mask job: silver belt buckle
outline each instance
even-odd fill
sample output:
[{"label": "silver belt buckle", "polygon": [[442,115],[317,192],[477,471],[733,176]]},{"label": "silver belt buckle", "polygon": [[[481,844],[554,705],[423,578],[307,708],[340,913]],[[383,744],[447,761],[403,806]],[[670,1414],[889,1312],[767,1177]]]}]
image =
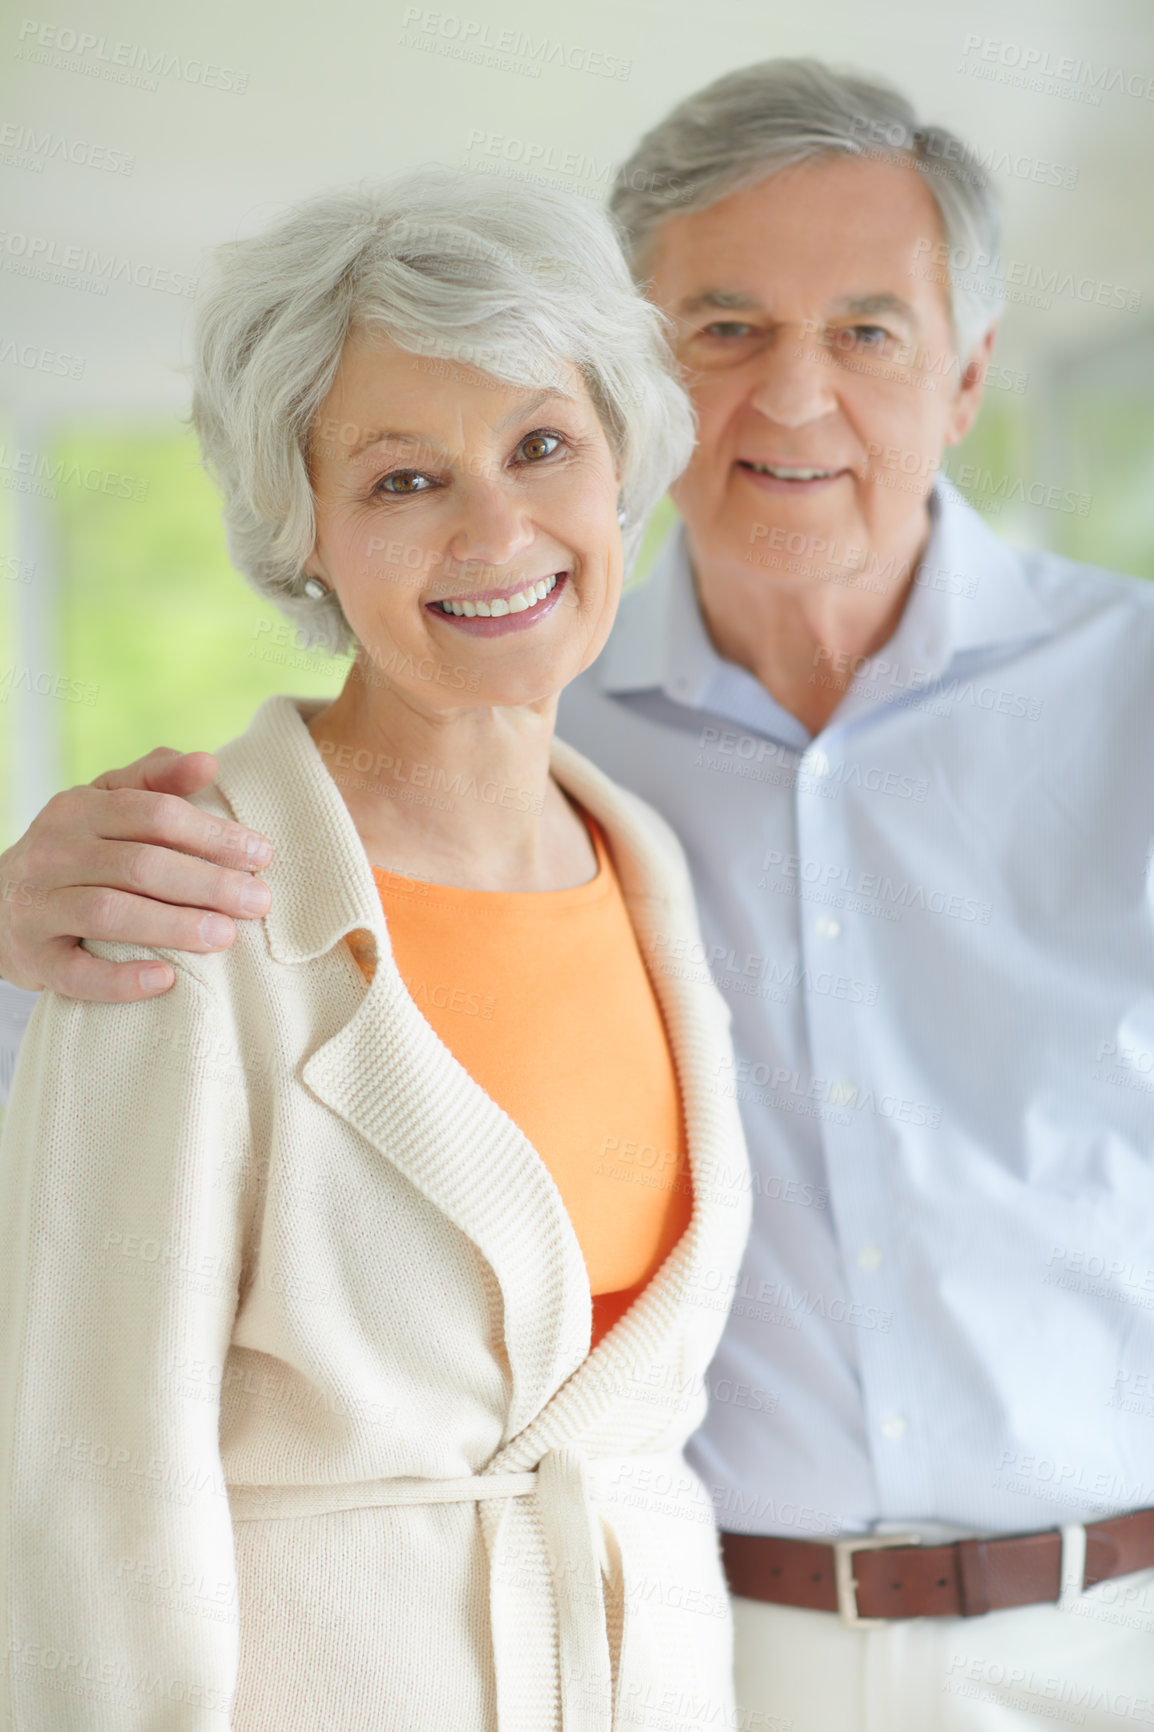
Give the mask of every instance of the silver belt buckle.
[{"label": "silver belt buckle", "polygon": [[922,1537],[920,1533],[906,1532],[881,1535],[856,1536],[833,1541],[836,1586],[839,1618],[847,1627],[859,1629],[882,1627],[892,1621],[888,1619],[870,1618],[859,1615],[857,1605],[857,1582],[853,1572],[853,1557],[856,1552],[881,1550],[922,1544]]}]

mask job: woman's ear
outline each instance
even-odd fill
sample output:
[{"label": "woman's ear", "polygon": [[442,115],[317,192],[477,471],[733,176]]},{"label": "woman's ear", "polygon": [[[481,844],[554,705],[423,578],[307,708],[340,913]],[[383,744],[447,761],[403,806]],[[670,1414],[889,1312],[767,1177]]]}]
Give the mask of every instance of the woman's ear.
[{"label": "woman's ear", "polygon": [[318,544],[315,540],[313,546],[302,565],[302,573],[305,578],[317,578],[325,583],[326,587],[331,587],[331,582],[323,560],[319,552]]}]

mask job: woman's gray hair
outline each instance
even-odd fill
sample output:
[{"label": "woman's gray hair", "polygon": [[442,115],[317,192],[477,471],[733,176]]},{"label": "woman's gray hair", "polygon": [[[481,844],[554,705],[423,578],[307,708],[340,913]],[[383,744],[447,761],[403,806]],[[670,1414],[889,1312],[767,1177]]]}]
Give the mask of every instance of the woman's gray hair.
[{"label": "woman's gray hair", "polygon": [[832,70],[816,60],[775,59],[728,74],[683,101],[647,134],[617,175],[610,206],[622,229],[635,277],[642,281],[651,271],[655,233],[666,219],[706,208],[784,168],[829,154],[907,162],[920,173],[938,204],[949,257],[927,257],[926,269],[941,271],[950,288],[952,317],[959,361],[963,364],[996,318],[1001,302],[998,207],[991,179],[970,149],[945,128],[920,122],[907,98],[881,82]]},{"label": "woman's gray hair", "polygon": [[466,365],[515,385],[559,385],[565,363],[579,370],[620,466],[626,560],[639,549],[647,515],[691,456],[695,428],[689,401],[676,379],[663,316],[636,290],[607,215],[582,198],[546,189],[499,186],[467,172],[433,167],[316,199],[297,207],[267,232],[220,248],[218,277],[201,302],[195,328],[192,414],[205,462],[223,490],[230,553],[250,582],[296,620],[310,642],[345,650],[353,639],[335,594],[316,601],[305,596],[303,566],[314,546],[315,524],[308,461],[317,412],[332,385],[349,332],[381,332],[401,348],[429,358],[432,369]]}]

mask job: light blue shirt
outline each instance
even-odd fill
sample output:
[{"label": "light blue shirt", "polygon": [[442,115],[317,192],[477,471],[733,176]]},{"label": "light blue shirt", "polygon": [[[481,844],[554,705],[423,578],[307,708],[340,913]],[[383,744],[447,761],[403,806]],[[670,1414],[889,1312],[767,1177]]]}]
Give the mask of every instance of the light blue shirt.
[{"label": "light blue shirt", "polygon": [[627,596],[606,651],[562,698],[559,733],[663,813],[683,840],[697,888],[705,951],[666,958],[663,967],[712,972],[732,1008],[737,1070],[715,1080],[740,1099],[754,1171],[754,1231],[711,1378],[712,1410],[690,1449],[725,1528],[806,1538],[906,1521],[969,1532],[1027,1531],[1154,1503],[1154,586],[1004,545],[949,486],[934,494],[932,537],[893,640],[862,666],[832,720],[816,738],[711,644],[698,607],[682,531],[670,538],[649,581]]}]

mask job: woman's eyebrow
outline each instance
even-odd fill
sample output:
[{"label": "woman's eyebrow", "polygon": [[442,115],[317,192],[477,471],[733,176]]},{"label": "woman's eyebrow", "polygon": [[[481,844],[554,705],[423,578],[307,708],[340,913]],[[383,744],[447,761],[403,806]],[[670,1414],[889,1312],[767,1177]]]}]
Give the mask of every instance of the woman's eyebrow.
[{"label": "woman's eyebrow", "polygon": [[517,405],[506,415],[493,424],[496,431],[504,431],[515,425],[520,421],[534,414],[547,403],[554,400],[572,401],[568,394],[555,387],[547,387],[524,402]]},{"label": "woman's eyebrow", "polygon": [[374,429],[367,433],[345,453],[347,460],[352,460],[375,445],[388,442],[409,444],[431,448],[435,447],[439,448],[440,442],[425,435],[407,431],[381,430]]},{"label": "woman's eyebrow", "polygon": [[[437,437],[406,430],[385,430],[371,429],[345,453],[346,461],[352,461],[374,446],[385,443],[398,443],[412,445],[431,451],[441,451],[445,448]],[[572,401],[571,396],[555,387],[548,387],[516,406],[493,425],[495,430],[503,431],[535,413],[551,400]]]}]

